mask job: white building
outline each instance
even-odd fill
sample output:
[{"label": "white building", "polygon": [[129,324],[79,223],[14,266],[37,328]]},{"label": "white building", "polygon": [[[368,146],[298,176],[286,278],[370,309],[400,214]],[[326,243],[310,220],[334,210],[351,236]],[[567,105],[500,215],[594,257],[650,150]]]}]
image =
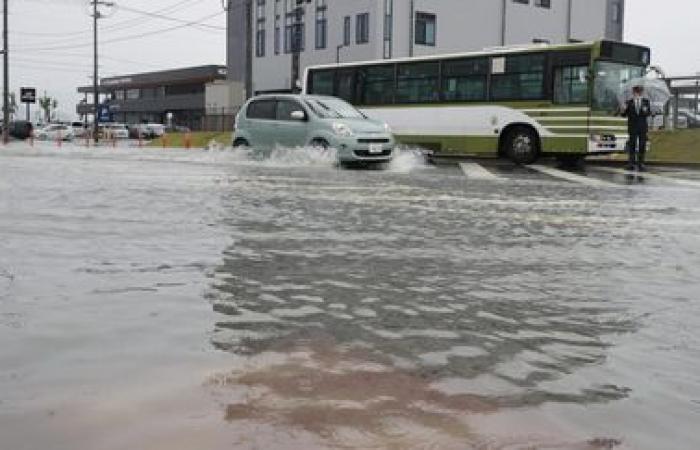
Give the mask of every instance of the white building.
[{"label": "white building", "polygon": [[[488,47],[539,42],[559,43],[603,38],[622,40],[623,32],[624,0],[229,0],[229,46],[228,50],[229,72],[235,81],[244,82],[247,73],[251,75],[248,87],[254,92],[289,90],[295,85],[294,73],[301,77],[306,66],[318,64],[382,59],[477,50]],[[298,63],[294,56],[295,42],[299,46]],[[250,27],[244,30],[247,21]]]}]

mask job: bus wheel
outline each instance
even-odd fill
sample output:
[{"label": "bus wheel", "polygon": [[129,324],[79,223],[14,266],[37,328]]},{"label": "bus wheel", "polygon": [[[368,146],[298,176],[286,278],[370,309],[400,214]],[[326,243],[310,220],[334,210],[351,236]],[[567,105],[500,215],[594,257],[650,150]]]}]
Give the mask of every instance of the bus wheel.
[{"label": "bus wheel", "polygon": [[531,164],[537,161],[540,151],[538,137],[534,131],[526,127],[518,127],[509,132],[505,145],[506,154],[511,160],[517,164]]}]

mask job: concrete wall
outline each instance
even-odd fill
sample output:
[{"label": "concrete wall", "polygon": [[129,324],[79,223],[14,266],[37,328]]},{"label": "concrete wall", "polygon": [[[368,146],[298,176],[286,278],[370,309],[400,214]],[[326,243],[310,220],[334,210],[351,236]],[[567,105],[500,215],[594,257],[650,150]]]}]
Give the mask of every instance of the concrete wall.
[{"label": "concrete wall", "polygon": [[[622,24],[612,22],[612,2],[620,2],[624,14],[624,0],[551,0],[551,8],[536,7],[533,0],[527,5],[515,3],[511,0],[393,0],[393,26],[391,56],[395,58],[426,55],[478,50],[488,47],[531,43],[535,39],[542,39],[554,43],[566,42],[570,39],[586,41],[602,38],[618,39],[622,37]],[[301,70],[310,65],[335,63],[337,47],[343,40],[343,21],[345,16],[351,16],[351,45],[340,50],[340,62],[383,59],[384,55],[384,9],[386,0],[327,0],[328,35],[326,49],[315,49],[315,26],[316,2],[305,3],[305,49],[300,55]],[[291,73],[292,57],[284,52],[285,0],[279,2],[282,43],[280,55],[274,54],[275,18],[275,0],[266,0],[265,9],[266,48],[264,57],[253,56],[253,91],[288,89],[292,86]],[[437,15],[437,37],[435,46],[411,44],[412,22],[411,6],[415,12],[425,12]],[[370,13],[370,43],[356,44],[356,14]],[[245,59],[237,56],[245,53],[238,41],[229,52],[229,72],[234,80],[241,75]],[[229,38],[241,39],[240,20],[229,19],[239,28],[230,32]],[[243,7],[234,9],[230,14],[243,16],[245,11]],[[246,0],[230,0],[234,3],[244,4]],[[253,12],[253,37],[256,20]]]}]

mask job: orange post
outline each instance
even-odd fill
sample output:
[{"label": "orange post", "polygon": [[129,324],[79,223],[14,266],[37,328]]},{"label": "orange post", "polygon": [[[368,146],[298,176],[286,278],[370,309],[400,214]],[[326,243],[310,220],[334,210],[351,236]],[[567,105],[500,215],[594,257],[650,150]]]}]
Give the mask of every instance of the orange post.
[{"label": "orange post", "polygon": [[192,145],[192,136],[190,132],[187,132],[184,137],[184,144],[186,149],[190,149]]},{"label": "orange post", "polygon": [[29,139],[30,143],[30,146],[33,147],[34,145],[34,131],[33,127],[30,131]]},{"label": "orange post", "polygon": [[169,142],[168,138],[167,133],[164,133],[161,137],[162,148],[167,148],[169,143],[168,140]]},{"label": "orange post", "polygon": [[60,129],[59,128],[57,138],[57,142],[56,142],[58,147],[60,148],[62,145],[62,134]]}]

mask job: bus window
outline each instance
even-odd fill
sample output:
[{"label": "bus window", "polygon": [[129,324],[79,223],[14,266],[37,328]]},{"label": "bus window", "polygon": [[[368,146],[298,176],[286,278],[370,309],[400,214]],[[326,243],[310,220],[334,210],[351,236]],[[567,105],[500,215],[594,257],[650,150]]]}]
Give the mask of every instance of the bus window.
[{"label": "bus window", "polygon": [[554,103],[565,104],[586,103],[588,98],[589,78],[588,65],[582,65],[580,66],[557,67],[554,71]]},{"label": "bus window", "polygon": [[349,69],[343,69],[338,71],[337,80],[337,88],[334,95],[352,104],[355,104],[356,80],[356,70],[351,68]]},{"label": "bus window", "polygon": [[372,66],[362,69],[358,82],[360,93],[361,104],[368,105],[382,105],[394,103],[395,65],[382,65],[380,66]]},{"label": "bus window", "polygon": [[314,71],[310,73],[309,82],[310,83],[309,92],[318,95],[333,95],[334,89],[334,81],[335,71],[331,70],[325,70],[321,71]]},{"label": "bus window", "polygon": [[447,60],[443,62],[443,78],[442,93],[444,101],[481,101],[486,100],[487,87],[488,60],[485,58],[473,58],[471,59]]},{"label": "bus window", "polygon": [[[491,90],[491,96],[493,100],[536,100],[544,98],[545,58],[543,54],[525,54],[527,55],[505,56],[505,66],[500,73],[496,72],[492,73]],[[502,56],[491,60],[494,62],[502,60]]]},{"label": "bus window", "polygon": [[396,103],[411,103],[432,102],[439,101],[439,62],[428,62],[426,63],[403,64],[398,66],[398,75],[396,95]]}]

